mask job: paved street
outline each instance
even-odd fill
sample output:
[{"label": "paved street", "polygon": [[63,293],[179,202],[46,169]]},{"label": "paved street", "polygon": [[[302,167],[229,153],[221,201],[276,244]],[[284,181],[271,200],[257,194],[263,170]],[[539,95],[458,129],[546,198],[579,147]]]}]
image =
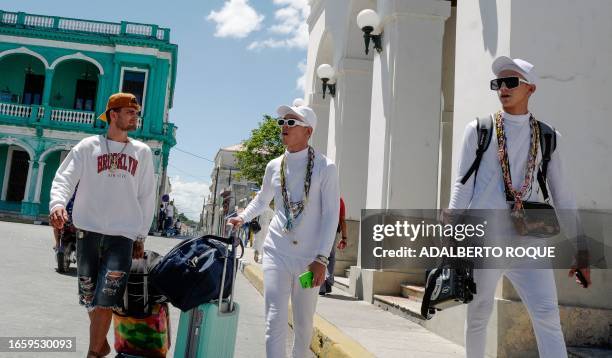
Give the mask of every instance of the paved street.
[{"label": "paved street", "polygon": [[[0,337],[13,336],[22,336],[77,337],[77,353],[0,353],[0,357],[84,357],[87,351],[88,337],[88,321],[85,310],[78,305],[76,277],[76,269],[72,267],[68,274],[62,275],[55,272],[55,260],[51,248],[53,243],[51,227],[0,222],[0,244],[3,248],[0,252],[1,269],[0,274],[0,323]],[[238,274],[236,297],[241,307],[235,357],[265,357],[264,337],[263,298],[243,276]],[[149,237],[145,248],[164,254],[179,241],[175,239]],[[171,312],[172,342],[175,341],[180,311],[172,307]],[[109,335],[109,344],[114,345],[112,328]]]}]

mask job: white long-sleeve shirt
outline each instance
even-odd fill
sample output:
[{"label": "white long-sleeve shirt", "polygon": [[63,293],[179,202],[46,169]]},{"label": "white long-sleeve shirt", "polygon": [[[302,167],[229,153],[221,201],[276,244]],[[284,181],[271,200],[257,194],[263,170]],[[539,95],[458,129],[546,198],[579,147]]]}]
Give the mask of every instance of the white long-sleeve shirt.
[{"label": "white long-sleeve shirt", "polygon": [[[477,143],[478,137],[476,128],[478,123],[474,120],[467,125],[465,130],[459,168],[452,192],[449,209],[508,209],[504,188],[504,183],[500,164],[497,153],[498,145],[496,134],[494,130],[490,145],[484,154],[477,173],[473,174],[465,184],[461,184],[461,180],[472,164],[476,156]],[[521,115],[514,115],[503,113],[509,164],[513,188],[518,191],[523,184],[525,176],[525,170],[530,144],[530,135],[529,114]],[[565,174],[560,152],[562,148],[560,135],[557,131],[557,145],[548,165],[547,178],[549,193],[555,208],[576,210],[576,203]],[[533,177],[532,190],[528,198],[523,198],[524,201],[542,202],[541,191],[537,181],[537,171],[541,164],[542,154],[539,148]]]},{"label": "white long-sleeve shirt", "polygon": [[[65,207],[72,195],[77,184],[79,185],[73,208],[73,222],[77,228],[104,234],[122,236],[132,239],[147,235],[154,215],[155,207],[155,177],[151,149],[144,143],[131,138],[123,151],[125,143],[108,140],[108,150],[105,137],[100,134],[83,139],[72,149],[57,171],[51,187],[50,211],[58,207]],[[111,156],[117,157],[117,166],[113,174],[110,170]]]},{"label": "white long-sleeve shirt", "polygon": [[[337,169],[334,163],[318,152],[315,156],[308,202],[301,215],[295,220],[293,229],[286,233],[282,231],[287,219],[281,189],[280,175],[282,156],[270,161],[266,168],[261,189],[254,199],[239,216],[246,222],[261,214],[274,198],[275,214],[270,224],[268,234],[264,243],[264,250],[276,254],[314,260],[317,255],[329,256],[336,234],[339,217],[339,204],[340,196]],[[287,188],[292,202],[302,200],[308,159],[308,148],[301,151],[293,153],[286,151],[286,174]],[[297,244],[292,243],[297,240]]]}]

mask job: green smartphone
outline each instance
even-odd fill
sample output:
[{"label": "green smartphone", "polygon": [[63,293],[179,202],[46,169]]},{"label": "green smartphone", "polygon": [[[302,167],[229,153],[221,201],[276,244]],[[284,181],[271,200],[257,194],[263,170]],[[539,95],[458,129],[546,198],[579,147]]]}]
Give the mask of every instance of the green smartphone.
[{"label": "green smartphone", "polygon": [[310,271],[306,271],[299,276],[299,280],[302,288],[312,288],[313,278],[313,273]]}]

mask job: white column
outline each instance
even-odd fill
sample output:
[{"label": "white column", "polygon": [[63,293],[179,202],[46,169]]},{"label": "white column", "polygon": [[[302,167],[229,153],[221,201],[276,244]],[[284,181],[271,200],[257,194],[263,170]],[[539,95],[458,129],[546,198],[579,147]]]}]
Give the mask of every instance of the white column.
[{"label": "white column", "polygon": [[328,143],[328,152],[331,158],[338,165],[341,194],[346,204],[347,219],[359,220],[361,209],[365,207],[366,199],[368,160],[368,144],[370,132],[370,112],[372,76],[372,61],[368,59],[343,58],[337,66],[339,73],[336,96],[333,101],[335,116],[330,118],[330,129]]},{"label": "white column", "polygon": [[307,101],[309,105],[314,111],[317,117],[317,127],[315,132],[310,141],[312,146],[321,153],[327,154],[328,128],[329,124],[330,104],[330,100],[331,96],[327,95],[325,99],[322,98],[322,93],[318,91],[310,93]]},{"label": "white column", "polygon": [[46,164],[47,163],[43,161],[39,161],[38,164],[38,173],[36,182],[36,186],[35,190],[34,199],[33,203],[38,204],[40,203],[40,198],[42,187],[42,183],[44,172],[44,168]]},{"label": "white column", "polygon": [[[450,2],[425,0],[379,0],[377,12],[382,20],[383,34],[382,42],[383,52],[374,56],[366,208],[384,208],[431,209],[437,207],[441,109],[441,88],[444,23],[450,14]],[[351,292],[370,302],[374,294],[398,290],[398,282],[416,280],[413,272],[388,272],[352,266],[351,271]],[[362,253],[360,244],[358,255],[358,265],[360,265]]]},{"label": "white column", "polygon": [[29,202],[30,196],[30,184],[32,175],[34,160],[29,160],[28,163],[29,163],[28,172],[25,188],[24,197],[22,201],[25,202]]},{"label": "white column", "polygon": [[367,203],[366,208],[435,208],[437,203],[439,150],[441,113],[441,81],[444,22],[450,14],[450,2],[422,0],[379,0],[378,7],[384,29],[383,40],[383,53],[375,55],[371,115]]}]

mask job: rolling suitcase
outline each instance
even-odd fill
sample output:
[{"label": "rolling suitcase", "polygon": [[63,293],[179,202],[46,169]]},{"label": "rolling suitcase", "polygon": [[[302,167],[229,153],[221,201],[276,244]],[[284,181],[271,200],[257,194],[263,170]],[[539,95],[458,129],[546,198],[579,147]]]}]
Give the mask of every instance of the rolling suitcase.
[{"label": "rolling suitcase", "polygon": [[[200,305],[186,312],[181,312],[177,337],[175,345],[174,358],[231,358],[234,354],[239,313],[239,305],[234,302],[234,290],[237,262],[235,251],[235,246],[227,244],[232,247],[232,251],[224,259],[221,288],[218,300]],[[233,260],[231,290],[229,299],[223,299],[228,258]]]}]

